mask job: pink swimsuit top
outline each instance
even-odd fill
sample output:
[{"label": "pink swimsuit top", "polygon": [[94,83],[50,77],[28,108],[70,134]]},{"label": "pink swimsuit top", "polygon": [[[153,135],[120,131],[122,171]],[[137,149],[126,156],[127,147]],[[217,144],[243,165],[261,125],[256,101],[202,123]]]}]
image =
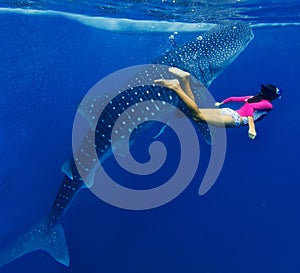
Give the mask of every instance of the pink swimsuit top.
[{"label": "pink swimsuit top", "polygon": [[258,102],[252,103],[248,103],[247,100],[253,96],[245,96],[243,97],[230,97],[224,100],[223,102],[224,104],[232,102],[243,102],[244,104],[242,107],[235,111],[242,117],[246,117],[253,116],[255,111],[258,110],[269,111],[273,109],[273,107],[271,103],[267,100],[264,100],[264,99]]}]

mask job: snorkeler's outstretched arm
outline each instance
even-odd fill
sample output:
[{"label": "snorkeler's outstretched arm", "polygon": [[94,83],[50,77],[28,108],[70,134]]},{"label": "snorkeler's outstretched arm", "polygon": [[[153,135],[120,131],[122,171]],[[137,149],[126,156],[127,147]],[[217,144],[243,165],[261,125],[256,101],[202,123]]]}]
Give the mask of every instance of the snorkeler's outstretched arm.
[{"label": "snorkeler's outstretched arm", "polygon": [[215,102],[215,106],[218,107],[224,104],[223,100],[222,102]]},{"label": "snorkeler's outstretched arm", "polygon": [[221,106],[221,105],[233,102],[245,102],[252,96],[244,96],[242,97],[230,97],[226,99],[225,99],[221,102],[216,102],[215,105],[217,107]]},{"label": "snorkeler's outstretched arm", "polygon": [[248,116],[248,123],[249,127],[248,134],[249,138],[254,139],[256,136],[257,135],[254,122],[253,116]]}]

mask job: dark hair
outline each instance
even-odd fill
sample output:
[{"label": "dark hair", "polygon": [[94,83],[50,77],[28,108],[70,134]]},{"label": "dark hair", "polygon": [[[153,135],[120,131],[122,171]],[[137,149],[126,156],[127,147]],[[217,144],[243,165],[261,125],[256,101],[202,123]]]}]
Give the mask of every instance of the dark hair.
[{"label": "dark hair", "polygon": [[280,97],[280,95],[278,92],[279,90],[275,85],[271,84],[261,84],[261,92],[253,97],[248,99],[247,102],[249,103],[253,103],[258,102],[264,99],[270,101],[271,101]]},{"label": "dark hair", "polygon": [[258,94],[252,97],[247,100],[248,103],[253,103],[258,102],[264,99],[264,98],[261,93]]}]

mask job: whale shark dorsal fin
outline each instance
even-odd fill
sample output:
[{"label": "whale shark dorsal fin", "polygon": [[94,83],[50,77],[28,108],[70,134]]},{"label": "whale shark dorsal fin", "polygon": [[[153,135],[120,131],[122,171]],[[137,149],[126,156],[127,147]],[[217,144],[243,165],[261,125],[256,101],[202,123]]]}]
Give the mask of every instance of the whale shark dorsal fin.
[{"label": "whale shark dorsal fin", "polygon": [[73,180],[72,165],[72,161],[71,159],[67,159],[69,160],[65,161],[61,168],[61,170],[66,176],[72,180]]}]

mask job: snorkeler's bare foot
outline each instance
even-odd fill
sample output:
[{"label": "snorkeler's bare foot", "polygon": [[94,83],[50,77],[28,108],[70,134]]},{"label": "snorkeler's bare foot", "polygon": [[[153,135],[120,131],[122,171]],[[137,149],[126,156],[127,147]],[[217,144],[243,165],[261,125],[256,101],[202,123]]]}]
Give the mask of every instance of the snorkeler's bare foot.
[{"label": "snorkeler's bare foot", "polygon": [[180,80],[185,81],[183,80],[188,80],[190,76],[190,73],[187,72],[175,67],[171,67],[168,69],[169,71],[170,72],[179,78]]},{"label": "snorkeler's bare foot", "polygon": [[172,80],[164,79],[160,79],[153,81],[157,84],[170,89],[176,92],[183,92],[183,90],[182,90],[178,80],[176,79],[170,79]]}]

